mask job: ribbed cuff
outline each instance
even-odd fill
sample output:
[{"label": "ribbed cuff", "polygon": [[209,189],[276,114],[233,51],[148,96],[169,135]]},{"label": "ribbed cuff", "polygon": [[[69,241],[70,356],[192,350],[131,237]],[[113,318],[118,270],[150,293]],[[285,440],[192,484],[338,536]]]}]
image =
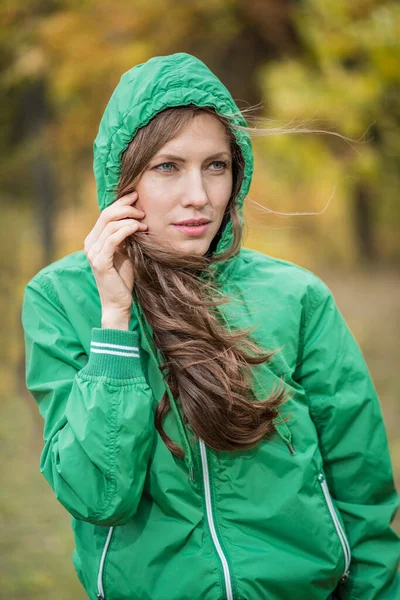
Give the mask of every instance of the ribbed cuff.
[{"label": "ribbed cuff", "polygon": [[129,379],[143,375],[140,358],[141,349],[138,342],[138,333],[135,331],[101,328],[92,328],[92,334],[89,358],[88,362],[82,371],[87,375],[96,376],[105,376],[116,379]]}]

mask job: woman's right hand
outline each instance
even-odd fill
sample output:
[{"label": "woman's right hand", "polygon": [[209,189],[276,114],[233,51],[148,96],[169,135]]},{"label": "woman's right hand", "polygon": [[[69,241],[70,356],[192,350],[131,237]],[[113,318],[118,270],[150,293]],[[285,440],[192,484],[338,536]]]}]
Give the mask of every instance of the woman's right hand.
[{"label": "woman's right hand", "polygon": [[128,329],[131,311],[134,281],[132,265],[127,255],[122,248],[125,238],[137,231],[147,231],[147,225],[139,221],[145,217],[144,212],[130,205],[138,200],[138,195],[136,191],[122,197],[103,210],[93,228],[85,239],[84,244],[84,250],[89,262],[96,280],[102,307],[102,327]]}]

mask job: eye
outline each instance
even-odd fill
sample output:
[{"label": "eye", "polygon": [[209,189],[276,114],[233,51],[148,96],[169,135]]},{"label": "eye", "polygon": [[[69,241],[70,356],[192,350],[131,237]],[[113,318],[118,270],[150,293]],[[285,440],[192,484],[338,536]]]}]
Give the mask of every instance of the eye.
[{"label": "eye", "polygon": [[[166,172],[168,173],[172,172],[172,170],[176,168],[175,164],[171,162],[163,162],[165,163],[160,163],[160,164],[153,167],[153,170],[158,170],[162,172]],[[220,160],[218,161],[214,161],[209,165],[217,165],[217,169],[211,169],[219,172],[223,172],[227,168],[229,163],[225,161]]]},{"label": "eye", "polygon": [[164,172],[171,172],[171,170],[169,169],[164,169],[160,167],[169,166],[173,166],[175,169],[175,167],[174,163],[170,162],[165,162],[163,163],[162,163],[153,167],[154,170],[158,170],[157,169]]},{"label": "eye", "polygon": [[210,164],[212,165],[216,165],[214,164],[220,165],[218,169],[214,169],[217,171],[223,171],[227,168],[228,164],[226,161],[214,161]]}]

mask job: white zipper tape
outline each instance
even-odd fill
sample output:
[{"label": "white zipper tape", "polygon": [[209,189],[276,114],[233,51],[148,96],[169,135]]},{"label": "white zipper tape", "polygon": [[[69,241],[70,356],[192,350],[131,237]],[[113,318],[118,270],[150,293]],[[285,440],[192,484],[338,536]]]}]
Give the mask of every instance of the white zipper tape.
[{"label": "white zipper tape", "polygon": [[351,553],[349,544],[343,529],[336,513],[336,511],[332,501],[330,493],[324,474],[320,473],[318,477],[319,482],[321,486],[325,499],[333,521],[340,541],[342,546],[345,558],[345,570],[342,577],[342,581],[344,581],[348,578],[349,574],[349,570],[351,559]]},{"label": "white zipper tape", "polygon": [[110,543],[114,528],[115,527],[110,527],[108,533],[103,549],[100,562],[98,574],[97,585],[98,589],[97,600],[105,600],[103,582],[103,573],[105,561],[107,553]]},{"label": "white zipper tape", "polygon": [[203,440],[199,440],[203,473],[203,477],[205,492],[206,507],[208,523],[210,528],[212,539],[223,567],[224,576],[227,600],[233,600],[233,596],[230,573],[228,564],[219,542],[215,528],[212,511],[212,510],[209,475],[206,449]]}]

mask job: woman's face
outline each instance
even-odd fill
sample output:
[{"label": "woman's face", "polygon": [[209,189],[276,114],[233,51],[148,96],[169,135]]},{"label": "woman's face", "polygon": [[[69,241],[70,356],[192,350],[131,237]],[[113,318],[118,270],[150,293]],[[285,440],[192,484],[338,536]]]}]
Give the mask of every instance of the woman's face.
[{"label": "woman's face", "polygon": [[[138,197],[135,206],[145,212],[145,216],[141,221],[147,224],[149,234],[171,245],[173,250],[200,255],[204,255],[219,228],[232,191],[232,160],[230,147],[225,128],[217,119],[210,115],[202,113],[194,117],[189,125],[176,137],[163,146],[151,160],[136,186]],[[202,226],[185,226],[176,224],[193,219],[206,221]]]}]

